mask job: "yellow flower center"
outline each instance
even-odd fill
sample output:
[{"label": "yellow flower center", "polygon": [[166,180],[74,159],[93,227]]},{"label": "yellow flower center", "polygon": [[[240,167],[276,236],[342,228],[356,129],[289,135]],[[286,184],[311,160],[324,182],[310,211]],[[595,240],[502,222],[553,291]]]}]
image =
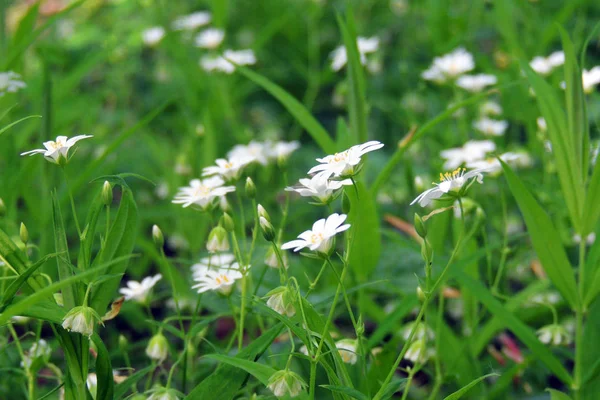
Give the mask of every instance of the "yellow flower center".
[{"label": "yellow flower center", "polygon": [[346,159],[347,157],[347,152],[344,152],[340,153],[335,153],[333,157],[330,161],[330,163],[334,163],[333,162],[337,163],[342,161]]},{"label": "yellow flower center", "polygon": [[313,233],[311,236],[310,240],[312,244],[316,244],[322,242],[324,238],[322,234],[321,233],[315,234]]},{"label": "yellow flower center", "polygon": [[222,274],[220,275],[219,275],[215,278],[215,282],[219,285],[226,283],[225,284],[231,283],[230,282],[230,280],[226,275]]},{"label": "yellow flower center", "polygon": [[50,146],[52,149],[57,150],[63,147],[65,147],[65,144],[61,141],[60,140],[55,142],[50,142]]},{"label": "yellow flower center", "polygon": [[197,196],[207,196],[210,194],[211,190],[210,188],[204,185],[202,185],[197,188],[196,187],[195,194]]},{"label": "yellow flower center", "polygon": [[451,172],[440,173],[440,182],[446,181],[450,181],[461,177],[464,173],[467,170],[464,168],[460,168],[460,167],[455,170]]}]

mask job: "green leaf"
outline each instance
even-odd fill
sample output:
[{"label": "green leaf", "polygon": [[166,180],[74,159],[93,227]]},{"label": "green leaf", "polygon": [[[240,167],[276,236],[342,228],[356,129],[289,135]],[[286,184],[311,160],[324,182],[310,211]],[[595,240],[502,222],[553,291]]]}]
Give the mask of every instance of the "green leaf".
[{"label": "green leaf", "polygon": [[319,385],[319,386],[327,389],[333,392],[342,393],[351,397],[355,399],[362,400],[369,400],[369,397],[364,394],[356,389],[344,386],[324,385]]},{"label": "green leaf", "polygon": [[[207,399],[214,398],[217,393],[220,400],[229,400],[233,399],[247,377],[248,373],[231,365],[220,365],[215,371],[196,386],[185,398],[189,400],[198,399]],[[279,334],[283,326],[282,324],[277,324],[263,334],[240,352],[236,357],[241,360],[250,360],[255,361],[263,354]]]},{"label": "green leaf", "polygon": [[299,101],[294,98],[282,88],[261,75],[241,66],[237,66],[236,70],[261,87],[275,97],[306,130],[325,153],[332,154],[336,151],[335,144],[327,132],[322,126]]},{"label": "green leaf", "polygon": [[136,372],[130,376],[124,381],[118,384],[114,388],[114,399],[120,399],[124,398],[126,393],[143,378],[149,373],[155,369],[155,365],[151,365],[147,367]]},{"label": "green leaf", "polygon": [[583,91],[582,80],[582,73],[577,61],[577,55],[573,44],[566,31],[559,26],[565,58],[564,69],[565,80],[566,86],[565,93],[568,127],[573,144],[576,159],[581,161],[580,169],[582,174],[582,180],[587,179],[589,156],[588,158],[589,146],[589,128],[585,95]]},{"label": "green leaf", "polygon": [[546,391],[550,393],[551,399],[552,400],[572,400],[571,397],[564,393],[556,390],[554,389],[546,389]]},{"label": "green leaf", "polygon": [[512,193],[516,200],[523,215],[534,248],[546,273],[554,285],[573,308],[578,306],[578,295],[576,282],[570,262],[560,240],[560,236],[554,227],[550,218],[531,194],[523,183],[510,167],[500,160],[507,181]]},{"label": "green leaf", "polygon": [[61,383],[61,384],[52,389],[42,396],[43,397],[38,398],[38,400],[42,400],[50,398],[50,396],[57,392],[59,390],[64,386],[64,383]]},{"label": "green leaf", "polygon": [[91,336],[93,341],[96,346],[97,352],[96,363],[95,367],[97,378],[97,391],[95,400],[113,400],[114,384],[113,372],[109,352],[98,334],[96,332]]},{"label": "green leaf", "polygon": [[[111,264],[111,267],[107,269],[106,274],[117,275],[124,274],[128,265],[130,256],[134,245],[137,232],[137,207],[133,198],[132,192],[126,187],[122,187],[123,191],[120,205],[118,211],[107,238],[104,247],[91,265],[103,263],[118,259],[122,261]],[[90,298],[90,306],[94,308],[100,315],[104,315],[107,308],[117,294],[117,290],[121,280],[120,276],[108,280],[92,288]]]},{"label": "green leaf", "polygon": [[[69,249],[66,237],[66,232],[63,221],[59,203],[55,191],[52,191],[52,203],[54,230],[55,248],[58,255],[57,260],[57,268],[59,279],[62,281],[73,276],[73,270],[69,255]],[[71,309],[76,306],[81,304],[77,287],[74,283],[72,286],[67,286],[62,289],[63,303],[66,309]]]},{"label": "green leaf", "polygon": [[0,313],[4,310],[12,300],[20,288],[29,277],[41,266],[49,259],[57,255],[55,254],[51,254],[45,256],[30,267],[14,281],[10,285],[6,290],[4,294],[0,300]]},{"label": "green leaf", "polygon": [[472,387],[476,385],[483,380],[489,377],[495,376],[499,376],[500,375],[496,373],[492,373],[480,377],[474,380],[467,385],[463,387],[457,391],[446,397],[445,398],[444,400],[457,400],[463,397],[463,395],[467,393]]},{"label": "green leaf", "polygon": [[353,144],[367,142],[366,108],[365,99],[365,86],[363,74],[363,68],[357,47],[357,39],[355,31],[349,24],[353,24],[353,17],[350,6],[348,7],[347,16],[348,25],[346,25],[338,13],[336,16],[339,28],[342,34],[348,60],[347,65],[347,80],[349,88],[349,106],[350,124],[353,135]]},{"label": "green leaf", "polygon": [[554,158],[562,191],[573,226],[577,232],[581,232],[582,221],[581,217],[584,199],[584,182],[582,177],[581,164],[576,156],[573,135],[570,131],[565,114],[555,91],[546,81],[533,71],[527,62],[523,61],[521,65],[525,72],[536,94],[536,98],[541,113],[547,124],[547,131],[552,144]]},{"label": "green leaf", "polygon": [[369,336],[368,343],[368,348],[373,348],[381,342],[387,334],[398,329],[398,325],[401,321],[414,307],[418,305],[418,298],[414,295],[404,297],[392,312],[386,315],[386,319],[379,324],[374,332]]},{"label": "green leaf", "polygon": [[203,356],[206,358],[213,359],[244,370],[252,375],[260,381],[263,385],[267,386],[270,378],[273,374],[277,372],[274,368],[257,362],[219,354],[210,354]]},{"label": "green leaf", "polygon": [[585,322],[582,342],[580,344],[584,350],[582,358],[582,369],[583,375],[582,380],[581,399],[595,399],[600,391],[600,367],[599,363],[600,357],[600,342],[598,339],[598,332],[600,332],[600,298],[597,298],[591,305],[587,314],[587,318]]},{"label": "green leaf", "polygon": [[33,118],[40,118],[43,116],[39,115],[32,115],[20,119],[11,123],[8,125],[0,129],[0,135],[12,127],[26,120]]},{"label": "green leaf", "polygon": [[[21,313],[19,315],[46,321],[57,324],[61,324],[65,315],[68,310],[60,306],[53,300],[48,299],[46,300],[42,300],[34,304],[29,306]],[[28,297],[23,296],[16,296],[13,304],[17,304]]]},{"label": "green leaf", "polygon": [[355,274],[361,282],[366,281],[376,267],[381,253],[381,237],[380,220],[374,199],[361,182],[356,182],[354,186],[346,186],[345,193],[349,198],[351,206],[348,218],[348,222],[352,225],[350,231],[351,245],[349,248],[350,253],[349,262],[350,266]]},{"label": "green leaf", "polygon": [[491,313],[502,321],[505,327],[511,330],[531,351],[541,361],[563,382],[568,385],[572,384],[572,378],[562,364],[552,353],[548,347],[540,342],[531,328],[526,325],[513,314],[509,311],[479,282],[470,277],[463,272],[455,270],[451,272],[455,279],[462,285],[468,288],[477,298],[480,302],[484,304]]},{"label": "green leaf", "polygon": [[394,379],[389,383],[388,383],[386,387],[383,391],[381,396],[381,400],[386,400],[390,398],[404,387],[408,379],[404,378],[402,379]]},{"label": "green leaf", "polygon": [[584,206],[584,216],[585,214],[582,238],[583,238],[593,231],[600,217],[600,162],[596,162],[590,179]]}]

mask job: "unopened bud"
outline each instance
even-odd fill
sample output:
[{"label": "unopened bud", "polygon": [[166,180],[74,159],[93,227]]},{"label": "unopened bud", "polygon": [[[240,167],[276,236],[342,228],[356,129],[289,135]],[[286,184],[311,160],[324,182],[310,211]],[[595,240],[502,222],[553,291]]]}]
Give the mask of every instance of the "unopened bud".
[{"label": "unopened bud", "polygon": [[228,232],[232,232],[234,229],[234,222],[232,218],[228,213],[224,213],[221,218],[220,221],[220,225]]},{"label": "unopened bud", "polygon": [[265,209],[261,204],[258,204],[257,208],[258,214],[259,217],[263,217],[264,218],[268,221],[270,222],[271,220],[270,216]]},{"label": "unopened bud", "polygon": [[359,315],[359,317],[357,321],[356,322],[356,336],[359,337],[363,336],[365,332],[365,325],[362,318],[362,315]]},{"label": "unopened bud", "polygon": [[422,286],[417,286],[417,291],[416,289],[417,295],[417,296],[420,302],[424,302],[426,298],[425,294],[421,287]]},{"label": "unopened bud", "polygon": [[6,215],[6,207],[4,202],[2,198],[0,198],[0,217],[2,217]]},{"label": "unopened bud", "polygon": [[270,242],[274,240],[275,236],[275,231],[272,225],[265,217],[261,216],[260,215],[259,220],[261,229],[266,240]]},{"label": "unopened bud", "polygon": [[256,189],[255,185],[253,181],[250,177],[247,177],[245,185],[245,192],[247,197],[253,200],[256,196]]},{"label": "unopened bud", "polygon": [[268,292],[265,296],[268,299],[266,303],[268,307],[269,307],[278,313],[290,317],[294,316],[296,312],[293,302],[293,292],[289,288],[285,286],[281,286]]},{"label": "unopened bud", "polygon": [[27,244],[29,240],[29,234],[27,229],[24,223],[22,222],[20,226],[20,230],[19,232],[22,243]]},{"label": "unopened bud", "polygon": [[146,350],[146,355],[150,358],[157,361],[161,362],[167,358],[168,352],[168,342],[166,338],[163,334],[159,332],[152,337],[148,343]]},{"label": "unopened bud", "polygon": [[227,236],[227,231],[221,226],[215,226],[209,234],[207,244],[206,246],[208,251],[212,253],[219,251],[228,251],[230,247],[229,242]]},{"label": "unopened bud", "polygon": [[164,238],[163,234],[161,230],[157,225],[153,225],[152,230],[152,237],[155,244],[159,249],[162,249],[164,245]]},{"label": "unopened bud", "polygon": [[295,397],[299,395],[307,385],[299,375],[286,369],[275,372],[269,379],[267,387],[271,390],[276,397],[280,398],[289,395],[289,397]]},{"label": "unopened bud", "polygon": [[432,260],[433,255],[433,251],[432,247],[428,244],[426,240],[424,240],[421,245],[421,254],[423,258],[426,262],[431,262]]},{"label": "unopened bud", "polygon": [[427,235],[427,230],[425,225],[421,217],[416,213],[414,215],[414,226],[417,233],[421,238],[425,238]]},{"label": "unopened bud", "polygon": [[120,334],[118,338],[118,343],[120,351],[124,353],[126,352],[128,347],[129,343],[127,339],[124,335]]},{"label": "unopened bud", "polygon": [[113,198],[112,185],[107,181],[105,181],[103,185],[102,194],[102,199],[105,206],[109,206],[112,204]]}]

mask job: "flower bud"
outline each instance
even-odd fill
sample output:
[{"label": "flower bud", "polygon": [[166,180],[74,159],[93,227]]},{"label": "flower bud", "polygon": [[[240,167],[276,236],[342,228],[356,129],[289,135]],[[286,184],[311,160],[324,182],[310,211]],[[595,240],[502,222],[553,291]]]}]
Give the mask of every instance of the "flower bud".
[{"label": "flower bud", "polygon": [[256,196],[256,189],[255,185],[253,181],[250,177],[247,177],[245,185],[245,190],[246,196],[250,199],[254,199]]},{"label": "flower bud", "polygon": [[159,332],[150,339],[146,348],[146,355],[150,358],[157,361],[161,362],[167,358],[168,352],[168,342],[166,338],[163,334]]},{"label": "flower bud", "polygon": [[362,318],[362,315],[359,315],[359,317],[357,321],[356,322],[356,333],[357,337],[360,337],[364,335],[365,331],[365,325]]},{"label": "flower bud", "polygon": [[22,222],[20,226],[20,230],[19,232],[21,241],[25,244],[27,244],[29,240],[29,234],[27,229],[24,223]]},{"label": "flower bud", "polygon": [[433,250],[426,240],[422,240],[424,241],[421,244],[421,254],[423,259],[427,262],[432,262],[433,254]]},{"label": "flower bud", "polygon": [[294,316],[296,312],[295,308],[293,304],[293,294],[288,287],[283,286],[272,290],[267,293],[265,297],[268,297],[267,303],[265,304],[278,313],[290,317]]},{"label": "flower bud", "polygon": [[259,219],[261,230],[262,228],[263,235],[267,241],[273,241],[275,238],[275,231],[272,225],[265,217],[261,216]]},{"label": "flower bud", "polygon": [[425,238],[427,235],[427,230],[425,225],[421,217],[416,213],[414,215],[414,226],[417,233],[421,238]]},{"label": "flower bud", "polygon": [[77,306],[70,310],[63,319],[62,327],[68,331],[77,332],[89,337],[94,333],[94,328],[97,322],[100,321],[100,317],[96,311],[92,308],[87,306]]},{"label": "flower bud", "polygon": [[113,195],[112,186],[108,181],[105,181],[103,185],[102,192],[102,198],[104,205],[109,207],[112,203],[113,199]]},{"label": "flower bud", "polygon": [[179,400],[178,392],[174,389],[172,389],[160,386],[157,385],[147,393],[153,393],[148,397],[143,399],[154,400]]},{"label": "flower bud", "polygon": [[232,218],[228,213],[224,213],[221,218],[220,221],[220,225],[228,232],[232,232],[234,229],[234,222]]},{"label": "flower bud", "polygon": [[0,217],[2,217],[6,215],[6,206],[2,198],[0,198]]},{"label": "flower bud", "polygon": [[211,253],[222,251],[229,251],[230,247],[227,235],[227,231],[221,226],[215,226],[209,234],[208,239],[206,246],[207,250]]},{"label": "flower bud", "polygon": [[258,204],[257,208],[258,214],[259,217],[263,217],[268,221],[270,222],[271,220],[270,216],[265,209],[261,204]]},{"label": "flower bud", "polygon": [[420,302],[424,302],[426,298],[426,296],[424,292],[421,287],[422,286],[418,286],[416,292],[417,292],[417,296]]},{"label": "flower bud", "polygon": [[152,230],[152,237],[155,244],[159,249],[162,249],[164,245],[164,238],[163,234],[161,230],[157,225],[153,225]]},{"label": "flower bud", "polygon": [[306,384],[302,378],[297,374],[286,369],[274,373],[269,379],[267,387],[273,392],[276,397],[280,398],[288,395],[291,397],[296,397],[302,392]]},{"label": "flower bud", "polygon": [[121,352],[125,353],[127,350],[129,344],[127,339],[124,335],[120,334],[118,338],[118,345]]},{"label": "flower bud", "polygon": [[414,363],[418,362],[422,363],[426,361],[427,357],[427,351],[425,339],[419,339],[412,342],[409,347],[404,356],[404,359],[408,360]]}]

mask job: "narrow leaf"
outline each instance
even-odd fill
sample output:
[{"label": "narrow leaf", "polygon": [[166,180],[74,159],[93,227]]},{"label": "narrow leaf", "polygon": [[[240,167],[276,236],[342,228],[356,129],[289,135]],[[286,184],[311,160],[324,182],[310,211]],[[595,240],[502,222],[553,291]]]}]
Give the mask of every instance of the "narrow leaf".
[{"label": "narrow leaf", "polygon": [[578,293],[574,275],[569,260],[560,240],[560,236],[554,227],[550,218],[538,203],[523,183],[507,164],[500,160],[506,179],[523,215],[534,248],[548,276],[554,285],[573,308],[578,305]]},{"label": "narrow leaf", "polygon": [[499,376],[499,374],[495,373],[490,373],[492,374],[485,375],[478,378],[474,380],[470,383],[457,391],[446,397],[445,398],[444,400],[457,400],[463,397],[463,395],[467,393],[472,387],[476,385],[483,380],[489,377],[495,376]]},{"label": "narrow leaf", "polygon": [[257,362],[219,354],[209,354],[204,356],[206,358],[213,359],[244,370],[252,375],[260,381],[263,385],[267,386],[270,378],[277,371],[271,367]]},{"label": "narrow leaf", "polygon": [[362,400],[369,400],[369,397],[364,394],[356,389],[344,386],[324,385],[319,385],[319,386],[327,389],[333,392],[342,393],[351,397],[355,399]]},{"label": "narrow leaf", "polygon": [[554,389],[546,389],[546,391],[550,393],[550,396],[551,400],[572,400],[571,397],[564,393],[556,390]]},{"label": "narrow leaf", "polygon": [[[52,191],[52,203],[54,230],[55,248],[58,255],[57,260],[57,269],[59,278],[61,281],[73,276],[72,266],[69,255],[69,249],[66,236],[66,231],[64,225],[60,207],[56,196],[56,192]],[[77,288],[74,284],[73,286],[67,286],[62,289],[63,302],[66,309],[70,309],[81,304],[78,297]]]},{"label": "narrow leaf", "polygon": [[4,310],[13,299],[17,292],[28,278],[41,266],[49,259],[57,255],[55,254],[51,254],[46,256],[39,260],[29,268],[15,280],[9,286],[0,300],[0,313]]}]

